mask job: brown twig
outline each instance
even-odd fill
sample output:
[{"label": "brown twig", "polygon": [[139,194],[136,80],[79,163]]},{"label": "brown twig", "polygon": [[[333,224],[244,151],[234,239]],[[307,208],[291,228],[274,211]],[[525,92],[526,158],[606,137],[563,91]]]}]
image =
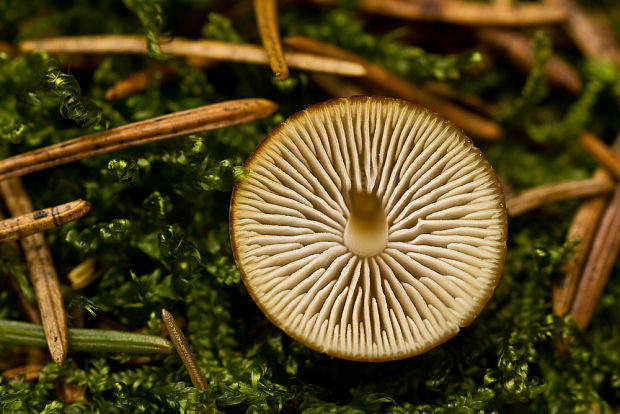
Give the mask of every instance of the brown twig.
[{"label": "brown twig", "polygon": [[17,283],[11,275],[6,275],[6,279],[8,280],[8,287],[12,294],[16,296],[18,307],[21,314],[28,320],[33,323],[42,324],[42,320],[39,311],[36,307],[34,303],[27,299],[23,292]]},{"label": "brown twig", "polygon": [[[58,365],[62,364],[66,357],[68,349],[68,334],[66,316],[57,275],[53,265],[52,259],[44,238],[40,232],[30,236],[22,238],[20,242],[25,255],[36,296],[38,305],[42,319],[45,335],[52,358]],[[0,181],[0,191],[10,213],[14,216],[25,214],[33,211],[32,205],[18,178]]]},{"label": "brown twig", "polygon": [[174,68],[168,65],[162,64],[158,64],[133,73],[127,77],[116,82],[105,92],[105,100],[118,100],[141,91],[147,88],[152,83],[155,78],[159,77],[163,80],[170,79],[176,72]]},{"label": "brown twig", "polygon": [[13,368],[6,370],[2,373],[2,379],[7,380],[11,380],[23,376],[26,381],[33,381],[38,379],[41,371],[45,364],[41,363],[33,363]]},{"label": "brown twig", "polygon": [[[37,51],[41,50],[57,54],[100,54],[105,53],[146,54],[146,46],[144,37],[129,35],[98,35],[94,36],[58,37],[23,41],[19,45],[19,51]],[[249,44],[240,44],[208,40],[192,40],[176,38],[170,42],[161,44],[161,52],[173,56],[193,56],[219,60],[260,64],[268,64],[268,58],[266,53],[260,46]],[[365,72],[364,68],[357,63],[339,59],[334,59],[306,53],[286,52],[284,57],[288,66],[304,70],[331,73],[350,76],[363,76]]]},{"label": "brown twig", "polygon": [[86,390],[84,387],[77,384],[73,382],[68,382],[64,380],[61,380],[57,388],[57,395],[60,400],[65,404],[70,404],[77,401],[84,400],[86,395]]},{"label": "brown twig", "polygon": [[90,204],[83,200],[79,199],[74,201],[53,207],[32,212],[0,221],[0,243],[16,240],[30,235],[54,228],[83,217],[90,210]]},{"label": "brown twig", "polygon": [[316,40],[299,36],[283,38],[284,44],[298,50],[302,50],[357,62],[363,65],[367,71],[366,80],[374,86],[395,96],[401,97],[425,106],[443,115],[465,130],[480,138],[487,139],[498,139],[501,132],[499,125],[485,118],[458,106],[444,99],[432,94],[404,79],[352,53],[332,45],[323,43]]},{"label": "brown twig", "polygon": [[[155,79],[159,79],[162,81],[167,81],[177,74],[177,69],[173,66],[160,63],[138,71],[137,71],[118,81],[108,88],[104,96],[106,100],[117,100],[122,99],[128,96],[142,91],[152,84]],[[187,64],[204,70],[212,68],[220,62],[200,57],[191,56],[185,59]]]},{"label": "brown twig", "polygon": [[256,21],[262,43],[269,60],[269,64],[275,76],[276,80],[282,81],[288,78],[289,72],[282,49],[277,23],[277,4],[276,0],[253,0]]},{"label": "brown twig", "polygon": [[[578,242],[576,249],[565,265],[560,270],[560,274],[553,284],[552,289],[552,309],[554,313],[561,316],[569,312],[581,276],[581,272],[586,255],[590,248],[595,233],[608,200],[608,196],[597,196],[583,201],[574,215],[565,239],[570,242]],[[612,180],[605,171],[598,169],[593,176],[593,179]]]},{"label": "brown twig", "polygon": [[208,386],[207,382],[202,372],[199,367],[183,333],[170,313],[166,310],[162,308],[162,319],[170,335],[171,339],[189,374],[191,381],[195,388],[202,390],[206,390]]},{"label": "brown twig", "polygon": [[347,80],[337,76],[328,74],[322,74],[316,73],[309,76],[312,82],[325,92],[334,97],[348,97],[358,95],[367,95],[367,91],[355,84]]},{"label": "brown twig", "polygon": [[[523,71],[529,73],[533,66],[535,60],[531,47],[530,40],[525,36],[517,32],[507,30],[488,28],[484,28],[477,31],[478,39],[482,42],[490,45],[506,54],[510,61]],[[580,77],[574,69],[567,63],[555,55],[551,55],[547,61],[545,68],[545,74],[550,83],[573,93],[577,93],[581,90],[582,84]]]},{"label": "brown twig", "polygon": [[585,56],[592,58],[606,60],[613,62],[617,68],[620,68],[620,47],[615,37],[608,21],[605,16],[593,16],[586,13],[572,0],[546,0],[552,6],[559,6],[567,11],[567,20],[565,26],[568,34]]},{"label": "brown twig", "polygon": [[587,258],[579,285],[570,311],[571,317],[584,329],[589,323],[620,250],[620,202],[620,184],[616,186],[608,206],[604,211],[598,231],[594,237],[591,250]]},{"label": "brown twig", "polygon": [[519,215],[536,208],[544,204],[570,199],[582,198],[596,196],[606,194],[613,190],[613,181],[590,178],[581,180],[567,181],[545,185],[529,189],[522,192],[517,196],[511,199],[507,200],[506,205],[508,212],[511,216]]},{"label": "brown twig", "polygon": [[620,179],[620,157],[600,140],[600,139],[593,135],[586,132],[582,132],[579,137],[579,141],[582,147],[619,181]]},{"label": "brown twig", "polygon": [[510,182],[503,177],[503,176],[498,174],[497,177],[503,192],[505,201],[507,201],[517,196],[517,194],[514,188],[510,183]]},{"label": "brown twig", "polygon": [[497,106],[493,103],[483,100],[480,96],[462,91],[456,90],[446,83],[435,81],[430,81],[423,84],[422,87],[427,91],[438,96],[460,103],[478,112],[487,116],[492,117],[497,114]]},{"label": "brown twig", "polygon": [[[439,21],[452,24],[471,25],[517,26],[550,24],[562,22],[566,19],[566,10],[535,3],[525,4],[513,4],[509,7],[497,7],[497,5],[453,0],[436,1],[432,0],[412,1],[390,0],[361,0],[358,7],[365,12],[399,18],[414,20]],[[314,3],[331,5],[336,4],[338,0],[313,0]]]},{"label": "brown twig", "polygon": [[70,271],[67,276],[74,290],[79,290],[84,288],[96,280],[104,273],[105,265],[96,261],[95,259],[91,257],[79,264]]},{"label": "brown twig", "polygon": [[[567,240],[580,240],[577,251],[570,259],[563,269],[564,277],[554,284],[552,292],[553,311],[557,314],[562,315],[570,311],[581,279],[583,263],[587,260],[596,262],[600,260],[599,265],[591,264],[587,271],[590,279],[594,278],[597,283],[584,283],[583,288],[591,291],[593,284],[600,283],[597,279],[601,276],[605,277],[603,272],[598,273],[594,269],[600,270],[607,266],[606,262],[613,259],[606,257],[606,253],[600,254],[592,252],[587,256],[594,239],[600,239],[598,249],[608,235],[595,235],[598,228],[598,234],[610,231],[604,228],[606,224],[602,223],[600,229],[598,225],[607,205],[607,197],[596,197],[583,202],[575,215],[567,236]],[[602,160],[616,157],[616,153],[620,150],[620,135],[615,141],[611,150],[601,141],[597,137],[583,131],[579,138],[582,145],[603,164]],[[599,297],[594,297],[594,303],[589,305],[584,314],[583,294],[579,294],[581,303],[573,316],[582,326],[586,326],[597,301]],[[599,168],[595,173],[595,177],[605,177],[610,180],[611,178],[606,170]],[[612,220],[611,213],[605,213],[607,218],[607,224]],[[592,277],[592,271],[597,274]],[[612,161],[611,165],[616,165]]]},{"label": "brown twig", "polygon": [[14,51],[12,46],[10,43],[2,41],[0,41],[0,53],[7,53],[5,54],[9,57],[11,57],[14,55]]},{"label": "brown twig", "polygon": [[0,161],[0,179],[18,176],[93,156],[174,137],[250,122],[267,116],[274,112],[277,107],[275,103],[264,99],[241,99],[204,106],[184,111],[173,113],[80,137],[4,159]]},{"label": "brown twig", "polygon": [[[31,302],[25,295],[13,276],[9,274],[5,274],[8,284],[8,289],[16,296],[18,307],[22,315],[32,323],[41,324],[42,322],[40,314],[34,303]],[[16,254],[21,254],[18,245],[14,242],[10,242],[9,244]],[[0,220],[4,220],[4,217],[0,211]],[[5,248],[9,248],[7,245]]]}]

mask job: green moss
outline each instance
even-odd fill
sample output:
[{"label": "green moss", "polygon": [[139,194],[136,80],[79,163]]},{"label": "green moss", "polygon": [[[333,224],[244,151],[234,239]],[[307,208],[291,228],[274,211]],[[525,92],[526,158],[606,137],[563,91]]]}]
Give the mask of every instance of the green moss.
[{"label": "green moss", "polygon": [[[564,236],[577,202],[557,203],[510,220],[508,254],[501,282],[483,313],[454,339],[419,357],[384,364],[352,363],[313,352],[288,337],[265,319],[244,289],[233,260],[228,237],[228,205],[232,184],[243,176],[242,163],[271,128],[293,113],[325,98],[301,71],[293,71],[289,83],[276,86],[267,67],[224,63],[206,73],[179,60],[168,61],[179,74],[168,81],[158,80],[145,90],[114,103],[103,100],[105,90],[116,81],[153,63],[150,57],[111,56],[92,60],[94,71],[76,70],[41,53],[0,58],[0,136],[4,153],[17,153],[109,127],[222,100],[256,96],[277,100],[280,110],[270,118],[244,125],[142,146],[69,164],[22,178],[37,209],[82,197],[93,205],[88,216],[45,234],[60,275],[66,275],[74,266],[91,257],[106,265],[102,277],[80,292],[73,292],[64,277],[60,277],[70,306],[89,309],[84,322],[91,329],[104,316],[130,329],[146,328],[156,334],[161,307],[186,320],[188,339],[211,388],[203,392],[193,388],[178,355],[155,356],[149,364],[137,365],[126,355],[73,354],[64,365],[46,364],[38,381],[0,381],[0,412],[23,413],[54,412],[194,412],[215,403],[221,411],[235,413],[419,413],[590,412],[594,406],[607,413],[620,409],[620,268],[615,268],[589,330],[581,334],[570,320],[550,315],[550,281],[573,246],[564,244]],[[280,28],[284,34],[303,34],[347,48],[414,81],[438,79],[506,105],[503,139],[480,146],[496,169],[518,189],[565,179],[588,177],[595,166],[573,138],[583,128],[591,128],[609,142],[619,128],[613,86],[618,84],[616,73],[599,62],[588,62],[572,50],[566,51],[584,77],[584,90],[579,97],[567,97],[545,89],[541,69],[551,50],[548,37],[535,35],[536,66],[527,77],[498,61],[481,69],[474,42],[452,55],[431,44],[412,46],[405,41],[402,20],[365,20],[346,4],[337,8],[287,7],[281,10]],[[174,35],[201,36],[236,42],[255,40],[250,12],[230,21],[208,1],[129,2],[39,1],[0,4],[0,33],[10,40],[53,33],[62,34],[147,32],[152,51],[164,27]],[[33,296],[24,265],[8,245],[0,249],[0,271],[13,277],[27,297]],[[63,406],[55,393],[59,380],[85,387],[87,399]],[[15,297],[7,292],[7,278],[0,278],[0,319],[20,319]],[[560,356],[555,347],[557,336],[568,338],[568,353]],[[17,356],[17,349],[3,345],[0,352],[2,362]]]}]

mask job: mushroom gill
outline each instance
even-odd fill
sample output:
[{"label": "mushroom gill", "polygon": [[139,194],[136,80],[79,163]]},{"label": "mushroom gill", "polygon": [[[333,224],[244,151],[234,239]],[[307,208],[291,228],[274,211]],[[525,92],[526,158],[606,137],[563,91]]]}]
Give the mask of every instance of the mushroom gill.
[{"label": "mushroom gill", "polygon": [[231,202],[231,240],[236,261],[251,296],[270,320],[291,336],[311,348],[346,360],[381,361],[399,359],[422,353],[454,336],[462,326],[468,326],[489,300],[500,277],[506,250],[506,215],[502,192],[491,166],[460,129],[432,112],[404,101],[388,98],[352,97],[314,105],[294,115],[273,130],[247,161],[248,176],[235,186]]}]

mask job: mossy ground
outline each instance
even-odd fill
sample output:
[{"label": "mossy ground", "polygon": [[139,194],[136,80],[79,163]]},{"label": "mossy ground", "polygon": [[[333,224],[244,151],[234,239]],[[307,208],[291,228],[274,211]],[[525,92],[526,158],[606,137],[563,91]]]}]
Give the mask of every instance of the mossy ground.
[{"label": "mossy ground", "polygon": [[[572,201],[550,205],[509,221],[509,250],[503,277],[492,300],[474,323],[449,342],[417,358],[382,364],[353,363],[332,359],[304,348],[270,325],[250,300],[241,283],[230,250],[227,225],[229,193],[245,158],[268,132],[291,113],[328,98],[311,83],[306,73],[293,71],[288,81],[276,83],[267,67],[227,63],[206,72],[175,59],[168,60],[178,74],[169,81],[155,80],[146,90],[113,103],[104,99],[105,90],[116,81],[153,63],[154,57],[124,56],[90,57],[77,63],[40,54],[0,57],[0,143],[4,154],[14,154],[104,128],[227,99],[261,96],[278,102],[278,113],[261,121],[100,156],[27,176],[22,179],[37,209],[83,197],[93,205],[87,217],[46,234],[62,284],[67,308],[89,308],[96,316],[86,315],[85,326],[94,328],[104,316],[132,329],[159,331],[161,307],[186,320],[190,344],[211,387],[206,392],[194,389],[177,355],[155,357],[138,366],[131,356],[75,354],[62,366],[47,363],[38,381],[0,381],[0,411],[9,413],[62,412],[192,412],[216,405],[223,412],[350,413],[616,412],[620,406],[620,276],[615,268],[588,331],[579,334],[570,320],[554,317],[550,309],[550,281],[570,250],[563,238],[577,203]],[[575,141],[583,127],[610,142],[620,129],[617,105],[618,75],[608,65],[586,60],[571,46],[558,50],[580,73],[586,87],[575,97],[547,87],[541,69],[552,45],[543,34],[534,36],[537,64],[528,77],[499,59],[481,66],[476,44],[464,29],[358,16],[351,1],[336,7],[287,6],[281,10],[280,27],[285,35],[302,34],[340,45],[415,81],[440,80],[501,105],[502,140],[480,146],[496,170],[519,190],[551,181],[588,177],[596,166]],[[258,43],[249,3],[242,3],[233,19],[230,5],[206,0],[149,1],[6,1],[0,4],[0,38],[12,42],[32,37],[97,33],[146,33],[155,40],[158,33]],[[102,278],[82,291],[72,291],[64,274],[90,256],[106,266]],[[6,247],[0,253],[2,271],[15,277],[28,295],[32,296],[24,264]],[[0,318],[22,320],[4,277],[0,279]],[[86,389],[85,400],[63,406],[56,393],[60,382],[72,382]],[[620,28],[620,11],[612,0],[603,4],[615,28]],[[15,347],[0,347],[3,364],[24,357]],[[558,337],[570,337],[567,354],[560,356],[555,347]],[[414,36],[421,31],[444,34],[444,40]]]}]

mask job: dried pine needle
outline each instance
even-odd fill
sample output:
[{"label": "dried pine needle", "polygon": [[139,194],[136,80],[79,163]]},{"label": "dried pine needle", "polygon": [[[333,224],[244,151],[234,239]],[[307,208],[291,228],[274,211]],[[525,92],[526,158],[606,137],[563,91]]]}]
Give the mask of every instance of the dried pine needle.
[{"label": "dried pine needle", "polygon": [[616,185],[613,195],[603,215],[599,229],[593,240],[591,249],[585,264],[581,278],[570,313],[579,326],[586,327],[591,319],[620,250],[620,202],[620,185]]},{"label": "dried pine needle", "polygon": [[[122,352],[143,354],[162,353],[170,353],[173,345],[167,340],[159,336],[113,330],[68,328],[70,351],[103,352]],[[0,320],[0,343],[24,346],[46,346],[46,341],[43,329],[40,325],[24,322],[4,320]]]},{"label": "dried pine needle", "polygon": [[480,138],[492,140],[500,137],[501,130],[498,124],[463,108],[449,101],[424,90],[405,79],[352,53],[339,48],[333,45],[323,43],[316,40],[299,36],[294,36],[283,39],[284,44],[294,49],[323,54],[328,56],[357,62],[364,66],[367,72],[365,79],[375,87],[394,96],[403,98],[427,107],[437,112],[468,132]]},{"label": "dried pine needle", "polygon": [[508,213],[512,216],[518,215],[539,207],[544,204],[571,199],[590,197],[606,194],[613,190],[613,183],[609,180],[591,178],[581,180],[567,181],[539,186],[524,191],[506,202],[506,206]]},{"label": "dried pine needle", "polygon": [[79,199],[74,201],[53,207],[44,209],[14,217],[0,221],[0,243],[16,240],[30,235],[54,228],[83,217],[90,209],[90,204],[83,200]]},{"label": "dried pine needle", "polygon": [[573,0],[546,0],[550,5],[567,10],[567,19],[565,25],[566,32],[585,56],[596,59],[608,60],[614,63],[620,69],[620,47],[610,26],[608,19],[604,16],[593,16],[586,13]]},{"label": "dried pine needle", "polygon": [[[525,3],[513,4],[508,7],[497,7],[497,5],[462,1],[458,0],[426,1],[378,0],[363,0],[358,3],[361,10],[370,13],[394,17],[401,19],[436,21],[462,25],[520,26],[550,24],[564,21],[567,16],[566,9],[534,3]],[[337,0],[313,0],[313,3],[335,5]]]},{"label": "dried pine needle", "polygon": [[[587,199],[582,202],[574,216],[566,236],[567,241],[578,242],[575,253],[570,257],[565,265],[560,270],[560,275],[554,282],[552,289],[552,308],[554,313],[561,316],[569,312],[581,276],[583,264],[586,258],[599,223],[608,201],[608,197],[604,195]],[[593,176],[594,179],[603,179],[612,180],[606,172],[599,170]]]},{"label": "dried pine needle", "polygon": [[[605,195],[588,199],[581,203],[573,218],[566,236],[566,240],[579,242],[574,253],[560,271],[560,275],[554,282],[552,289],[552,308],[555,314],[563,315],[569,312],[582,274],[583,266],[589,252],[601,219],[609,200]],[[582,146],[586,142],[585,146],[589,144],[597,144],[593,147],[605,146],[594,136],[584,131],[580,135]],[[604,168],[598,168],[592,178],[612,181],[612,178]],[[617,136],[612,148],[614,156],[620,149],[620,136]]]},{"label": "dried pine needle", "polygon": [[[123,54],[146,54],[146,44],[143,36],[123,35],[96,35],[92,36],[58,37],[22,41],[19,45],[20,51],[44,51],[57,54],[108,54],[112,53]],[[242,44],[223,42],[211,40],[192,40],[177,38],[169,42],[161,44],[161,52],[173,56],[198,57],[218,60],[262,64],[269,64],[267,53],[260,46],[249,44]],[[366,73],[364,67],[357,63],[341,59],[336,59],[305,53],[285,52],[284,57],[288,66],[304,70],[331,73],[350,76],[362,76]]]},{"label": "dried pine needle", "polygon": [[257,26],[262,43],[268,58],[269,64],[277,80],[281,81],[287,79],[289,75],[289,71],[284,57],[277,22],[277,0],[254,0],[254,8]]},{"label": "dried pine needle", "polygon": [[33,363],[29,364],[20,366],[6,370],[2,374],[2,379],[9,380],[16,379],[23,376],[25,381],[33,381],[38,379],[41,371],[44,365],[43,363]]},{"label": "dried pine needle", "polygon": [[358,95],[368,95],[368,92],[361,87],[350,81],[341,77],[334,75],[318,73],[309,75],[312,82],[325,92],[334,97],[348,97]]},{"label": "dried pine needle", "polygon": [[166,309],[162,309],[162,318],[172,341],[188,372],[193,385],[200,390],[206,390],[208,387],[206,380],[198,365],[186,339],[173,317]]},{"label": "dried pine needle", "polygon": [[[480,41],[499,49],[500,53],[505,53],[510,61],[516,66],[524,72],[528,72],[532,69],[535,59],[532,50],[529,38],[518,32],[493,28],[483,28],[477,31],[477,35]],[[580,77],[574,69],[565,61],[560,58],[556,55],[552,54],[549,58],[545,67],[545,74],[550,83],[575,94],[581,90],[582,84]]]},{"label": "dried pine needle", "polygon": [[579,141],[582,147],[619,181],[620,178],[620,157],[598,138],[590,133],[582,132],[579,137]]},{"label": "dried pine needle", "polygon": [[105,100],[118,100],[141,91],[147,88],[152,83],[153,79],[159,76],[163,80],[171,78],[176,71],[173,67],[163,64],[158,64],[133,73],[127,77],[116,82],[105,91]]},{"label": "dried pine needle", "polygon": [[[43,327],[52,359],[59,365],[63,363],[67,355],[68,347],[68,339],[66,315],[58,279],[48,247],[42,234],[37,233],[20,240],[34,288],[40,313],[42,318]],[[10,213],[15,216],[32,212],[33,208],[27,194],[18,179],[0,180],[0,192]]]},{"label": "dried pine needle", "polygon": [[4,159],[0,161],[0,179],[18,176],[93,156],[161,140],[204,131],[241,124],[263,118],[274,112],[277,107],[276,103],[263,99],[241,99],[208,105],[184,111],[177,112],[80,137]]},{"label": "dried pine needle", "polygon": [[74,290],[79,290],[84,288],[99,278],[103,273],[106,267],[94,259],[94,258],[90,257],[79,264],[70,271],[67,276]]}]

